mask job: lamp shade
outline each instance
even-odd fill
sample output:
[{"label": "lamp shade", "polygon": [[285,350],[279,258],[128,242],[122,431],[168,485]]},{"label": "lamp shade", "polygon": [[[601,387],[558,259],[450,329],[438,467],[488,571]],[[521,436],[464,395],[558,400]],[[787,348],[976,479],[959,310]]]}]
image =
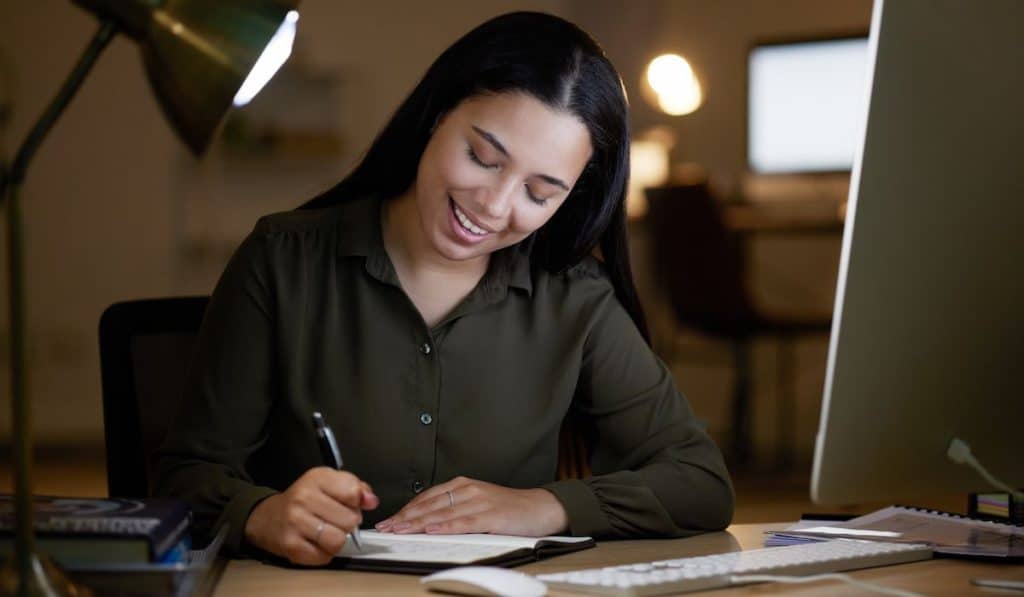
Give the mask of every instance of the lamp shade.
[{"label": "lamp shade", "polygon": [[[119,27],[139,43],[150,83],[167,119],[193,153],[199,155],[207,148],[217,128],[239,91],[259,61],[261,69],[268,62],[273,70],[280,66],[291,51],[298,0],[212,0],[74,0],[78,4],[102,17],[114,19]],[[264,72],[258,78],[264,84],[273,73]]]}]

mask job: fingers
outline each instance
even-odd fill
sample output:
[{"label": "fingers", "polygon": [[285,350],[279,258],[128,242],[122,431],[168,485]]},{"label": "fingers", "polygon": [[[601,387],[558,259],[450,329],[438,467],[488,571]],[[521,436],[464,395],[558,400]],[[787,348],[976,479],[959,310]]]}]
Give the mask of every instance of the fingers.
[{"label": "fingers", "polygon": [[[392,518],[377,525],[377,529],[383,532],[445,534],[485,532],[524,536],[541,536],[555,533],[566,528],[567,516],[561,502],[549,491],[543,488],[521,489],[510,488],[472,479],[460,479],[434,487],[428,495],[412,500]],[[449,498],[448,491],[453,492],[453,499]]]},{"label": "fingers", "polygon": [[363,510],[372,510],[378,507],[380,503],[379,497],[375,494],[368,484],[361,482],[361,499],[360,508]]},{"label": "fingers", "polygon": [[487,532],[492,532],[487,524],[486,518],[475,514],[461,516],[448,520],[440,521],[428,524],[424,528],[424,532],[431,534],[461,534]]},{"label": "fingers", "polygon": [[395,523],[399,523],[423,516],[428,513],[443,509],[449,508],[453,506],[453,500],[449,493],[446,491],[427,499],[421,500],[416,503],[409,502],[396,516],[392,517]]},{"label": "fingers", "polygon": [[297,482],[289,491],[289,500],[285,515],[288,530],[282,540],[282,546],[288,559],[296,563],[306,565],[320,565],[328,563],[344,546],[351,531],[362,523],[362,506],[371,509],[379,505],[379,499],[368,485],[350,473],[323,467],[319,467],[308,472],[301,483]]},{"label": "fingers", "polygon": [[321,529],[319,521],[314,529],[314,535],[311,541],[318,549],[328,555],[328,560],[341,552],[348,539],[348,533],[344,530],[337,527],[329,523],[321,521],[323,525]]},{"label": "fingers", "polygon": [[450,520],[456,517],[479,512],[489,507],[487,501],[479,499],[486,483],[460,477],[433,487],[412,500],[392,517],[377,524],[375,528],[379,531],[386,532],[406,533],[423,532],[427,525]]},{"label": "fingers", "polygon": [[449,480],[443,483],[432,486],[415,497],[409,502],[408,506],[433,499],[441,495],[446,495],[448,491],[456,489],[474,480],[459,476]]},{"label": "fingers", "polygon": [[295,502],[305,508],[319,519],[324,521],[347,532],[360,525],[362,521],[362,515],[360,509],[341,504],[328,495],[319,491],[313,490],[306,493],[300,493],[295,496]]},{"label": "fingers", "polygon": [[449,505],[446,487],[451,485],[451,481],[431,488],[418,495],[411,500],[396,513],[390,517],[376,524],[375,529],[382,532],[387,532],[393,530],[395,525],[403,524],[412,517],[416,517],[425,512],[442,507],[442,503],[437,501],[440,497],[444,496],[444,505]]},{"label": "fingers", "polygon": [[343,546],[346,539],[345,532],[323,521],[305,509],[297,506],[288,509],[286,516],[289,530],[282,538],[280,544],[286,558],[297,564],[315,566],[328,563]]},{"label": "fingers", "polygon": [[482,499],[451,507],[447,507],[430,512],[419,517],[408,520],[393,531],[397,534],[414,533],[450,533],[489,532],[485,514],[492,510],[492,505],[488,500]]},{"label": "fingers", "polygon": [[334,552],[329,552],[319,547],[310,541],[300,536],[296,536],[285,540],[281,543],[284,550],[284,556],[293,563],[308,566],[321,566],[330,562],[333,557]]},{"label": "fingers", "polygon": [[365,497],[369,501],[376,497],[368,485],[360,480],[354,475],[346,471],[340,471],[324,467],[317,467],[306,474],[313,477],[315,485],[328,495],[338,502],[355,509],[359,509]]},{"label": "fingers", "polygon": [[468,480],[462,477],[458,477],[443,483],[429,488],[416,496],[412,499],[400,510],[398,514],[404,514],[408,509],[420,507],[425,503],[435,499],[440,496],[447,495],[447,491],[453,490],[461,483]]},{"label": "fingers", "polygon": [[343,547],[347,540],[348,533],[362,522],[362,509],[377,508],[379,499],[368,485],[350,473],[323,467],[318,467],[308,471],[293,483],[285,492],[268,497],[257,504],[246,519],[245,538],[252,544],[301,565],[320,565],[328,563]]}]

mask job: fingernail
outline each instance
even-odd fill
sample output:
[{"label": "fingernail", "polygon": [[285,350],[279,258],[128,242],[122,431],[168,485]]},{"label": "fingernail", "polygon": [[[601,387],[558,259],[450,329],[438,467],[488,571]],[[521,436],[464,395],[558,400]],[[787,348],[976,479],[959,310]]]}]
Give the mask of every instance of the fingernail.
[{"label": "fingernail", "polygon": [[391,526],[393,523],[392,519],[388,518],[377,523],[375,526],[376,529],[380,530]]},{"label": "fingernail", "polygon": [[407,522],[402,522],[393,526],[392,530],[396,532],[401,532],[406,530],[410,528],[411,524]]},{"label": "fingernail", "polygon": [[441,530],[441,529],[440,525],[434,524],[430,524],[425,527],[425,532],[427,533],[431,533],[436,532]]}]

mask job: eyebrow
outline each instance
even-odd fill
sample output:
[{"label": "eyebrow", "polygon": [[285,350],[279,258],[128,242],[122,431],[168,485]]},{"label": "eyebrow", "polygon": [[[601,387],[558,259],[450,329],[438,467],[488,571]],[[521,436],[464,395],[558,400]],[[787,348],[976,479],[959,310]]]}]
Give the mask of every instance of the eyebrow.
[{"label": "eyebrow", "polygon": [[[473,130],[481,137],[492,145],[496,149],[506,157],[510,157],[509,153],[499,140],[493,134],[474,125],[471,125]],[[566,191],[570,190],[567,184],[558,178],[543,174],[537,174],[538,177],[550,184],[560,187]]]}]

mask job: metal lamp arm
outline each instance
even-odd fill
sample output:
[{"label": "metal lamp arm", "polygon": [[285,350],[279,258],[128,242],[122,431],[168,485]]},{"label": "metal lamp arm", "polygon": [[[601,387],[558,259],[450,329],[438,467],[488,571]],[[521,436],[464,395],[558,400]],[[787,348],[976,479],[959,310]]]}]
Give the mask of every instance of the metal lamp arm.
[{"label": "metal lamp arm", "polygon": [[13,451],[16,529],[13,560],[0,569],[0,587],[16,586],[19,595],[34,595],[73,594],[66,578],[46,560],[40,560],[35,551],[32,520],[31,453],[31,419],[27,391],[27,371],[25,353],[25,298],[23,242],[19,194],[29,163],[45,137],[69,103],[100,54],[117,30],[113,22],[103,19],[98,30],[56,96],[35,124],[20,147],[8,170],[0,163],[0,195],[6,203],[9,319],[10,331],[10,371]]},{"label": "metal lamp arm", "polygon": [[99,56],[119,29],[112,20],[102,20],[99,28],[61,88],[55,97],[27,135],[6,172],[0,172],[0,197],[6,198],[6,188],[10,185],[19,185],[23,182],[29,163],[45,137],[52,128],[81,85]]}]

